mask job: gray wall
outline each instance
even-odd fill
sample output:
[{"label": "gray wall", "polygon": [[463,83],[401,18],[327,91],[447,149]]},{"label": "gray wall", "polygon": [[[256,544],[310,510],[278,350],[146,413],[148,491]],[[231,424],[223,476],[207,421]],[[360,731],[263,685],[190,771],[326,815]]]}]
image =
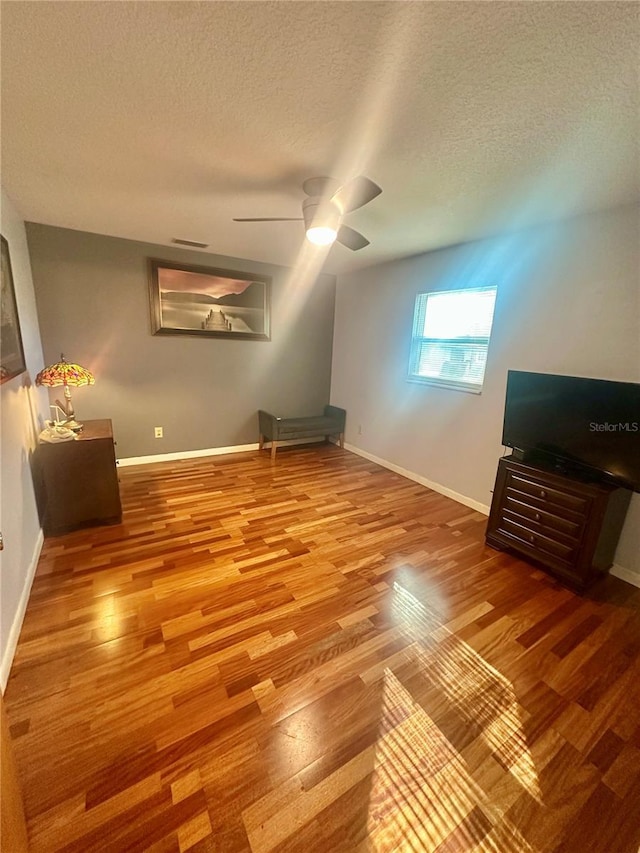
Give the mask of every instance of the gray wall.
[{"label": "gray wall", "polygon": [[0,552],[0,686],[4,689],[18,638],[30,587],[40,550],[42,539],[31,474],[30,460],[38,435],[48,414],[47,394],[33,386],[33,379],[43,366],[43,360],[33,286],[24,225],[18,212],[3,191],[1,207],[1,233],[8,240],[27,371],[0,386],[0,526],[4,539],[4,550]]},{"label": "gray wall", "polygon": [[[279,415],[316,415],[329,398],[335,287],[335,277],[327,275],[311,276],[296,270],[205,253],[144,243],[29,223],[27,230],[46,363],[59,360],[60,353],[94,371],[97,384],[72,391],[78,419],[112,418],[120,458],[241,445],[258,441],[257,411],[260,407]],[[150,257],[269,275],[273,278],[271,304],[271,341],[249,341],[183,336],[153,336],[151,330],[146,258]],[[164,426],[164,439],[154,439],[153,426]]]},{"label": "gray wall", "polygon": [[[346,442],[481,504],[489,505],[499,456],[507,372],[508,368],[640,382],[640,245],[639,208],[632,206],[444,250],[364,270],[339,279],[336,304],[331,400],[348,411]],[[497,283],[498,294],[484,388],[480,395],[406,382],[415,294],[422,291],[460,288]],[[634,495],[616,559],[624,568],[640,573],[640,495]]]}]

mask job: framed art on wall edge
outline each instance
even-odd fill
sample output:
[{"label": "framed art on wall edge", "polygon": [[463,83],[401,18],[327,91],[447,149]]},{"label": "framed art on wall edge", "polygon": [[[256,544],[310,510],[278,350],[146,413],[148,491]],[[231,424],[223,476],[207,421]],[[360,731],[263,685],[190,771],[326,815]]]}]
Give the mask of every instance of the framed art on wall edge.
[{"label": "framed art on wall edge", "polygon": [[24,372],[26,368],[22,339],[18,315],[8,242],[4,237],[0,235],[1,247],[1,274],[0,297],[0,384],[5,382]]}]

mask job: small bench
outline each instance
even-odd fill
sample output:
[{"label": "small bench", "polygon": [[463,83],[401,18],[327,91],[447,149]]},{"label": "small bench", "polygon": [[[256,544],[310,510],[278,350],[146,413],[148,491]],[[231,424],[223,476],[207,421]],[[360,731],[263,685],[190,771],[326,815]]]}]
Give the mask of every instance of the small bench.
[{"label": "small bench", "polygon": [[278,442],[305,438],[338,436],[340,448],[344,448],[344,433],[346,418],[346,410],[326,404],[323,416],[288,418],[280,418],[262,410],[258,410],[259,424],[259,449],[262,450],[265,442],[271,442],[271,458],[275,459]]}]

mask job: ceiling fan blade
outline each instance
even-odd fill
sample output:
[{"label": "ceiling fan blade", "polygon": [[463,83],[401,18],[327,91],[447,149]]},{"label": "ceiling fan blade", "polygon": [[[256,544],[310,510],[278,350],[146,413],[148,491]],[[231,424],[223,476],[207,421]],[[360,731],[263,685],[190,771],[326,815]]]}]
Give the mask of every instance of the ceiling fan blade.
[{"label": "ceiling fan blade", "polygon": [[338,189],[332,198],[332,201],[336,202],[341,209],[343,213],[348,213],[365,205],[378,196],[383,190],[371,180],[363,176],[359,176],[348,182]]},{"label": "ceiling fan blade", "polygon": [[341,225],[338,231],[336,239],[341,244],[354,251],[361,249],[369,245],[369,241],[361,234],[349,226]]},{"label": "ceiling fan blade", "polygon": [[232,222],[233,221],[238,222],[263,222],[274,221],[272,222],[281,221],[303,221],[303,217],[289,218],[272,218],[233,218]]},{"label": "ceiling fan blade", "polygon": [[338,181],[334,178],[323,176],[306,179],[303,184],[303,190],[305,194],[311,197],[327,196],[336,191],[339,187]]}]

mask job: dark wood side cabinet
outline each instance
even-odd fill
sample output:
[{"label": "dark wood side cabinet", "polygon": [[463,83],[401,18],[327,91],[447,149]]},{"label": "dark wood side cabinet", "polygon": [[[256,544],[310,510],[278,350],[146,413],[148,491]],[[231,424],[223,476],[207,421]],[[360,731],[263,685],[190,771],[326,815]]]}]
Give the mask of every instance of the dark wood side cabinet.
[{"label": "dark wood side cabinet", "polygon": [[40,500],[45,535],[57,535],[80,527],[120,522],[122,515],[111,420],[86,420],[77,440],[55,443],[40,442],[37,449],[37,467],[41,491]]},{"label": "dark wood side cabinet", "polygon": [[565,583],[582,591],[611,567],[631,495],[629,490],[601,483],[582,481],[537,464],[518,461],[511,456],[500,459],[486,536],[487,544],[502,550],[512,550],[539,563]]}]

